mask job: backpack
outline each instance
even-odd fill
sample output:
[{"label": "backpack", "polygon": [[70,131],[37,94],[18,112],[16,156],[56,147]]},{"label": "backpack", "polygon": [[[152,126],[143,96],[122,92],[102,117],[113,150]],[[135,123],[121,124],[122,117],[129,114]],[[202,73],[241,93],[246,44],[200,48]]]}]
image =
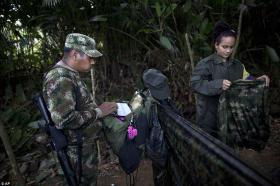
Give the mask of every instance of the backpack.
[{"label": "backpack", "polygon": [[134,172],[138,167],[141,160],[141,156],[143,151],[144,151],[143,147],[145,144],[148,132],[148,123],[146,115],[143,113],[137,113],[139,114],[134,114],[136,115],[136,119],[131,123],[128,125],[131,126],[137,130],[137,135],[133,139],[129,139],[128,134],[127,132],[126,135],[124,142],[120,148],[119,153],[119,161],[122,168],[127,174],[130,174]]},{"label": "backpack", "polygon": [[[108,116],[103,119],[103,123],[102,127],[107,141],[113,150],[113,151],[119,158],[120,165],[124,171],[129,174],[135,171],[138,167],[143,153],[145,149],[145,145],[146,139],[148,135],[148,122],[145,109],[141,100],[137,108],[131,111],[133,112],[125,117],[121,118],[114,116]],[[137,131],[137,136],[132,139],[128,139],[128,126],[133,126]],[[134,102],[135,97],[134,95],[130,103]]]},{"label": "backpack", "polygon": [[118,155],[121,147],[124,143],[126,137],[127,129],[129,125],[132,115],[133,114],[130,114],[125,117],[121,118],[111,115],[104,118],[103,117],[102,124],[102,128],[106,139],[115,154]]}]

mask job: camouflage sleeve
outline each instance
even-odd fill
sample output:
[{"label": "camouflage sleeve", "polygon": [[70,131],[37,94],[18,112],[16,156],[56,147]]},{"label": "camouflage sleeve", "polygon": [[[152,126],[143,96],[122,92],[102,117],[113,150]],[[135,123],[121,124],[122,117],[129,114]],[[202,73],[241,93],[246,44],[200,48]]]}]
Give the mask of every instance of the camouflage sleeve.
[{"label": "camouflage sleeve", "polygon": [[218,95],[222,93],[222,85],[223,79],[212,79],[212,74],[208,68],[207,69],[207,64],[206,64],[203,62],[199,62],[196,66],[192,74],[191,79],[191,85],[192,89],[196,91],[196,92],[204,95],[211,96]]},{"label": "camouflage sleeve", "polygon": [[76,103],[75,85],[73,83],[69,78],[65,78],[63,77],[47,83],[45,85],[45,89],[47,93],[47,97],[46,101],[53,121],[58,129],[76,129],[85,125],[93,121],[97,118],[97,114],[95,110],[94,105],[87,105],[88,110],[78,111],[75,109]]}]

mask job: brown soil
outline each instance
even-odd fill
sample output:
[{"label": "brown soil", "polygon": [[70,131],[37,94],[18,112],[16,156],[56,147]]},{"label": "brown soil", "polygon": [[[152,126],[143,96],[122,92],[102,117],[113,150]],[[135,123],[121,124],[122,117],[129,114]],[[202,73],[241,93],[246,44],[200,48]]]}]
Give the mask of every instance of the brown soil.
[{"label": "brown soil", "polygon": [[[121,169],[118,164],[112,164],[108,163],[110,164],[105,164],[101,166],[101,168],[98,179],[98,186],[124,186],[129,185],[129,176],[122,170]],[[151,161],[147,160],[142,160],[137,172],[134,173],[136,186],[154,186],[153,181],[152,174]]]},{"label": "brown soil", "polygon": [[249,149],[244,149],[239,151],[238,153],[241,157],[246,162],[250,165],[251,165],[255,168],[273,181],[276,185],[280,185],[280,118],[276,119],[274,119],[271,126],[271,132],[270,137],[265,148],[261,152],[257,152],[253,150]]}]

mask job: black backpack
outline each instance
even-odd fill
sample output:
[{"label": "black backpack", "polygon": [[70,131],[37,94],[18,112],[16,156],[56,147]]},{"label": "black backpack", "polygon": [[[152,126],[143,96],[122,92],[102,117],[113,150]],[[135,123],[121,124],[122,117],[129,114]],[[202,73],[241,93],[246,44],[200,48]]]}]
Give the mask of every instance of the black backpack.
[{"label": "black backpack", "polygon": [[144,150],[139,147],[142,145],[144,145],[148,134],[148,123],[146,115],[143,113],[139,113],[132,125],[133,125],[133,127],[137,129],[137,131],[138,135],[133,139],[132,140],[128,139],[128,138],[127,134],[124,142],[119,151],[119,161],[122,168],[127,174],[131,174],[132,173],[137,169],[141,160],[141,155],[143,151]]}]

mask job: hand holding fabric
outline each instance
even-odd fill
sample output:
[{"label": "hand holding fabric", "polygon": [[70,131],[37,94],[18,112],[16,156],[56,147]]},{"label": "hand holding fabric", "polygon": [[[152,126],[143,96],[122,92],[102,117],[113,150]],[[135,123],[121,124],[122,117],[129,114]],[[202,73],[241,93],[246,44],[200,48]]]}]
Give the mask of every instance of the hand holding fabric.
[{"label": "hand holding fabric", "polygon": [[231,83],[229,80],[223,80],[222,89],[225,90],[226,90],[230,87]]}]

